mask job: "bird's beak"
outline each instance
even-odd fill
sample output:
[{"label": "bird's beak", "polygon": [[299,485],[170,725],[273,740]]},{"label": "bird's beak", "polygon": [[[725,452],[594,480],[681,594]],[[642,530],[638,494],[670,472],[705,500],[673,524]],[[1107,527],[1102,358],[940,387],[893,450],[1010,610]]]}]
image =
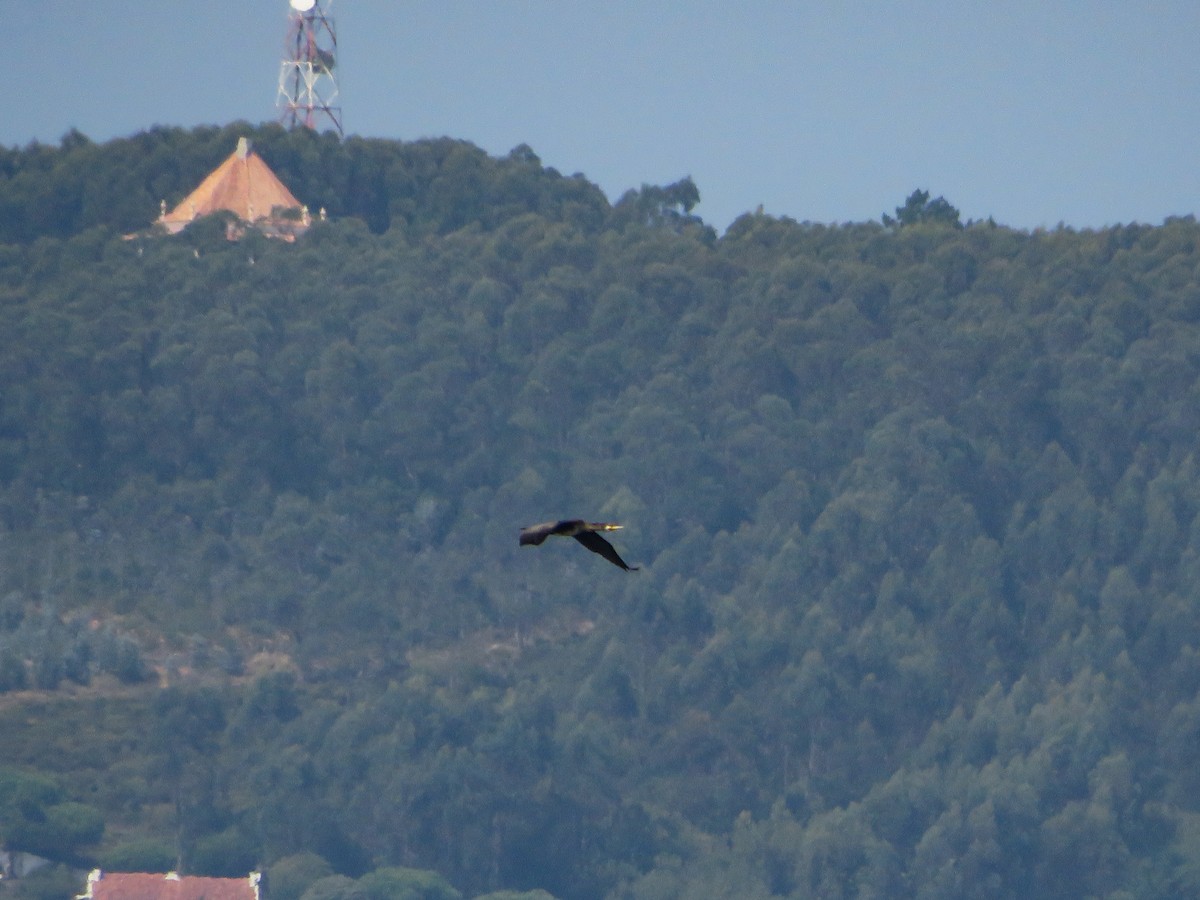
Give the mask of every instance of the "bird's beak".
[{"label": "bird's beak", "polygon": [[605,531],[617,530],[622,529],[624,526],[620,524],[607,524],[604,529]]}]

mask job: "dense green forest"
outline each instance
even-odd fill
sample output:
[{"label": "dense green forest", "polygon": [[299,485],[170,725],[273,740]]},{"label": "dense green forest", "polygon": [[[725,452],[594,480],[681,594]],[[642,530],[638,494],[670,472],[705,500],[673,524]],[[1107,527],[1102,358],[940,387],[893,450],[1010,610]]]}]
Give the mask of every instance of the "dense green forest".
[{"label": "dense green forest", "polygon": [[[74,132],[59,145],[0,150],[0,838],[60,863],[7,889],[12,896],[60,897],[77,890],[69,865],[233,875],[263,869],[268,900],[418,897],[621,898],[1172,898],[1200,895],[1200,231],[1191,218],[1089,231],[1025,231],[961,219],[951,205],[920,190],[878,222],[825,225],[747,214],[720,236],[692,213],[700,193],[690,180],[632,190],[613,204],[587,179],[546,169],[527,146],[497,159],[464,142],[347,139],[238,124],[222,129],[160,129],[98,146]],[[146,233],[162,199],[177,203],[244,135],[300,200],[331,215],[291,245],[254,235],[230,244],[219,221],[202,220],[174,239]],[[519,549],[518,528],[561,515],[622,521],[613,543],[639,572],[626,574],[567,540]]]}]

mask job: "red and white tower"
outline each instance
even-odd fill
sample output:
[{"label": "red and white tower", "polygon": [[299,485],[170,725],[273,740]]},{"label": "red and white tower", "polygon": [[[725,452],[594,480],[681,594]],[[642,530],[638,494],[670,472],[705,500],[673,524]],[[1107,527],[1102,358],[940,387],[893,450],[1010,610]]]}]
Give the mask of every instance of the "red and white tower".
[{"label": "red and white tower", "polygon": [[317,130],[319,117],[327,116],[339,134],[343,134],[340,106],[335,105],[339,91],[335,70],[337,43],[334,21],[328,12],[334,0],[289,0],[288,28],[284,58],[281,64],[277,102],[281,112],[281,122],[290,129],[300,125]]}]

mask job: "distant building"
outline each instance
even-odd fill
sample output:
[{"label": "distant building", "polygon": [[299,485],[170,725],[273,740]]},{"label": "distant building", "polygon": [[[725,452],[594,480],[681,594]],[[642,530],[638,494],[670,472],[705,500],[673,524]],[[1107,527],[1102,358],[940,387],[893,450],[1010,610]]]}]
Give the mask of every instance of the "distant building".
[{"label": "distant building", "polygon": [[134,873],[105,873],[96,868],[88,876],[86,892],[77,896],[76,900],[260,900],[261,873],[252,872],[245,878],[220,878],[179,875],[173,872],[162,874]]},{"label": "distant building", "polygon": [[249,140],[243,136],[239,141],[236,150],[193,191],[169,212],[163,200],[156,225],[175,235],[200,217],[220,211],[229,211],[238,219],[229,226],[227,235],[232,241],[240,238],[248,228],[253,228],[269,236],[291,241],[309,227],[310,219],[307,208],[302,205],[254,151]]}]

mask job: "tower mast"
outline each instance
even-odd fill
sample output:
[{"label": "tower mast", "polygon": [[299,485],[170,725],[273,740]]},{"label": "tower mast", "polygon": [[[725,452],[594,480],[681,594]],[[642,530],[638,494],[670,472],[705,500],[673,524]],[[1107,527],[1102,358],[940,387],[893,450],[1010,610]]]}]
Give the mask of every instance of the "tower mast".
[{"label": "tower mast", "polygon": [[281,122],[290,129],[299,125],[316,130],[318,119],[326,115],[339,135],[343,135],[340,106],[334,105],[339,92],[335,70],[337,43],[334,20],[328,13],[334,0],[289,0],[288,30],[280,72],[277,105],[281,110]]}]

